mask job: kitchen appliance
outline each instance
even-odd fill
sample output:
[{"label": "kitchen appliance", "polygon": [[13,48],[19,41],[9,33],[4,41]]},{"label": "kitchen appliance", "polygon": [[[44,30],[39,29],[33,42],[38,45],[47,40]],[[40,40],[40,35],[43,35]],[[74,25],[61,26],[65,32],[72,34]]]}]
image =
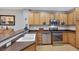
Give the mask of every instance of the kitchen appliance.
[{"label": "kitchen appliance", "polygon": [[60,25],[60,21],[55,19],[54,20],[50,20],[50,25],[56,26]]},{"label": "kitchen appliance", "polygon": [[58,20],[57,20],[53,19],[55,20],[50,20],[50,23],[49,30],[58,30],[58,26],[60,25],[60,21]]}]

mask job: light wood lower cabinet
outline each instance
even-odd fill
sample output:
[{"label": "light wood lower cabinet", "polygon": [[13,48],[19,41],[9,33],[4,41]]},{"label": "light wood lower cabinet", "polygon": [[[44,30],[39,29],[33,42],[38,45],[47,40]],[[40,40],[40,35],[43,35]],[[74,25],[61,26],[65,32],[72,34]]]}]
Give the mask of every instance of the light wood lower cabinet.
[{"label": "light wood lower cabinet", "polygon": [[68,43],[68,32],[63,32],[63,43]]},{"label": "light wood lower cabinet", "polygon": [[76,38],[76,48],[79,48],[79,38]]},{"label": "light wood lower cabinet", "polygon": [[76,47],[79,48],[79,20],[77,20],[76,23]]},{"label": "light wood lower cabinet", "polygon": [[69,44],[71,44],[73,46],[77,45],[76,44],[76,33],[74,32],[68,32],[68,40]]},{"label": "light wood lower cabinet", "polygon": [[42,43],[42,34],[41,33],[37,33],[37,37],[36,41],[37,45],[43,44]]},{"label": "light wood lower cabinet", "polygon": [[42,35],[43,29],[40,28],[37,32],[36,35],[36,45],[38,45],[42,44]]},{"label": "light wood lower cabinet", "polygon": [[33,44],[23,50],[24,51],[36,51],[36,44]]}]

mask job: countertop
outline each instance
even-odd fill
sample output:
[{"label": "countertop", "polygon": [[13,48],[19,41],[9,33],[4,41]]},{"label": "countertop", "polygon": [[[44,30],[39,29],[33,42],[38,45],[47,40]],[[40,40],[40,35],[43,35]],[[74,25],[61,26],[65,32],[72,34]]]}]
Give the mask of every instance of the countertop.
[{"label": "countertop", "polygon": [[[3,51],[20,51],[24,49],[25,48],[27,48],[32,45],[35,44],[35,41],[31,40],[33,41],[16,41],[18,40],[20,39],[15,39],[17,40],[9,46],[7,48],[4,44],[4,47],[0,48],[2,52]],[[7,40],[9,39],[7,38],[11,38],[15,36],[20,34],[21,33],[25,33],[21,35],[25,36],[23,35],[25,35],[26,39],[27,37],[26,38],[27,34],[24,34],[27,32],[23,30],[19,30],[11,33],[6,34],[8,33],[6,33],[4,37],[4,35],[1,36],[2,40],[1,42],[3,42]],[[29,35],[31,35],[30,33]],[[32,33],[32,35],[33,35],[33,34]],[[21,38],[21,37],[20,36],[20,38]],[[34,37],[34,39],[35,39],[35,38]],[[23,38],[23,40],[24,40],[24,39]]]},{"label": "countertop", "polygon": [[12,44],[12,45],[2,51],[21,51],[25,48],[27,48],[32,45],[36,43],[33,41],[28,42],[30,41],[26,42],[16,42]]},{"label": "countertop", "polygon": [[21,30],[13,31],[13,32],[0,34],[0,42],[1,42],[10,38],[20,33],[24,32],[24,30],[22,28]]},{"label": "countertop", "polygon": [[[76,31],[76,25],[65,25],[63,26],[58,26],[58,30],[52,30],[55,31]],[[43,28],[45,30],[50,30],[48,29],[53,27],[51,26],[45,25],[41,26],[43,25],[34,26],[36,25],[31,26],[33,25],[29,26],[29,30],[39,30],[39,28]]]}]

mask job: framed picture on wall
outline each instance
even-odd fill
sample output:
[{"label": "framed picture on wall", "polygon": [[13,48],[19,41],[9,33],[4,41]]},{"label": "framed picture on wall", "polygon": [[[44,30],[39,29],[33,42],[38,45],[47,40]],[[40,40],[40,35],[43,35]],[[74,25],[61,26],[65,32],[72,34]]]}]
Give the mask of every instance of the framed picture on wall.
[{"label": "framed picture on wall", "polygon": [[7,25],[11,26],[15,25],[15,16],[13,15],[0,15],[0,25]]}]

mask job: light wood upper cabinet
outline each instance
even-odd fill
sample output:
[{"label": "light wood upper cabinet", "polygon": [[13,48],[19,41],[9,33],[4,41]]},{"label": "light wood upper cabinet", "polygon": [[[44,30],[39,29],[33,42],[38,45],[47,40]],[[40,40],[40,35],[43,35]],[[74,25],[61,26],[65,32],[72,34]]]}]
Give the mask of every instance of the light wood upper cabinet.
[{"label": "light wood upper cabinet", "polygon": [[40,16],[39,12],[34,12],[34,17],[33,22],[34,20],[34,25],[39,25],[40,23]]},{"label": "light wood upper cabinet", "polygon": [[74,23],[73,20],[73,13],[69,13],[68,16],[68,24],[71,25]]},{"label": "light wood upper cabinet", "polygon": [[49,24],[50,18],[50,14],[48,13],[46,13],[46,21],[45,19],[46,24]]},{"label": "light wood upper cabinet", "polygon": [[65,22],[66,25],[67,23],[67,14],[62,12],[56,12],[55,15],[55,19],[59,20],[61,22]]},{"label": "light wood upper cabinet", "polygon": [[48,25],[50,20],[55,18],[54,15],[54,13],[44,12],[40,12],[40,24],[43,24],[45,21],[46,25],[47,23]]},{"label": "light wood upper cabinet", "polygon": [[78,17],[77,17],[79,12],[78,11],[77,12],[75,8],[72,12],[68,13],[68,23],[69,25],[74,24],[76,24],[76,21]]},{"label": "light wood upper cabinet", "polygon": [[29,12],[29,21],[28,19],[29,25],[33,25],[34,23],[34,13],[33,12]]},{"label": "light wood upper cabinet", "polygon": [[73,21],[75,25],[76,23],[77,17],[76,12],[75,10],[73,13]]},{"label": "light wood upper cabinet", "polygon": [[49,24],[49,21],[52,19],[56,19],[60,21],[60,22],[64,21],[66,25],[67,23],[67,14],[60,12],[53,13],[47,12],[30,12],[29,15],[29,24],[32,25],[38,25]]},{"label": "light wood upper cabinet", "polygon": [[45,22],[45,13],[41,12],[40,13],[40,23],[42,26],[43,22]]},{"label": "light wood upper cabinet", "polygon": [[65,13],[60,13],[60,22],[65,22],[63,23],[67,24],[67,14]]},{"label": "light wood upper cabinet", "polygon": [[76,16],[76,20],[79,20],[79,8],[75,8]]},{"label": "light wood upper cabinet", "polygon": [[50,20],[55,18],[54,13],[49,13],[50,15]]},{"label": "light wood upper cabinet", "polygon": [[29,25],[39,25],[40,21],[40,16],[39,12],[30,12],[29,15]]},{"label": "light wood upper cabinet", "polygon": [[43,23],[47,23],[49,18],[49,14],[45,12],[40,12],[40,24],[43,25]]},{"label": "light wood upper cabinet", "polygon": [[58,12],[55,13],[55,18],[56,20],[60,20],[60,13]]}]

